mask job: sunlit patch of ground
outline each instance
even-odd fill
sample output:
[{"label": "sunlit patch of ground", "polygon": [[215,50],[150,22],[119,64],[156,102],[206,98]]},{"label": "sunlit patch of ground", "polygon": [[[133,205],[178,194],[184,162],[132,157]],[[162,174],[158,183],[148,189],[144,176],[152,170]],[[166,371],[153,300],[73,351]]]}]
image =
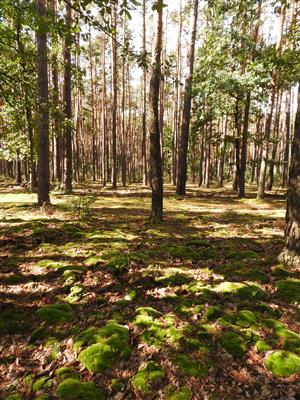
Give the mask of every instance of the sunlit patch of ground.
[{"label": "sunlit patch of ground", "polygon": [[14,399],[140,399],[208,399],[212,400],[241,399],[292,399],[299,394],[300,352],[299,320],[300,272],[279,266],[276,258],[282,247],[285,209],[284,192],[273,193],[264,201],[257,201],[251,189],[249,198],[239,201],[229,189],[202,189],[189,185],[187,198],[177,199],[171,186],[165,188],[165,222],[154,226],[149,221],[150,198],[148,189],[134,186],[116,191],[102,189],[95,184],[76,187],[74,196],[52,193],[52,205],[41,208],[34,206],[35,196],[9,184],[4,184],[0,190],[0,230],[1,252],[0,289],[2,301],[0,311],[0,388],[1,398],[12,395]]}]

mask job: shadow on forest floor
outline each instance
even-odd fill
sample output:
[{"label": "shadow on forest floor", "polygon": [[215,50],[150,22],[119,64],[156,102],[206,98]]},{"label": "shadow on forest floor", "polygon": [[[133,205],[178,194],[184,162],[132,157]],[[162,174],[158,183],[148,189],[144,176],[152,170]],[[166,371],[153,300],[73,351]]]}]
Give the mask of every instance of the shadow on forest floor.
[{"label": "shadow on forest floor", "polygon": [[249,397],[260,399],[280,399],[300,392],[297,377],[300,349],[299,322],[299,270],[284,269],[276,260],[283,244],[284,195],[270,194],[265,201],[258,201],[251,195],[245,200],[237,200],[231,191],[217,189],[203,190],[190,186],[186,199],[176,199],[172,187],[167,187],[164,223],[153,225],[149,222],[150,193],[145,189],[140,194],[135,186],[112,195],[110,190],[95,192],[95,186],[85,195],[93,200],[83,204],[78,202],[78,195],[68,196],[53,194],[53,206],[42,209],[33,206],[33,196],[20,191],[10,193],[7,187],[0,194],[4,200],[0,213],[0,297],[1,366],[0,391],[2,396],[18,392],[23,399],[34,399],[41,395],[68,400],[60,394],[65,390],[74,393],[84,381],[89,381],[86,398],[101,398],[104,392],[109,399],[172,399],[175,392],[185,399],[245,399]]}]

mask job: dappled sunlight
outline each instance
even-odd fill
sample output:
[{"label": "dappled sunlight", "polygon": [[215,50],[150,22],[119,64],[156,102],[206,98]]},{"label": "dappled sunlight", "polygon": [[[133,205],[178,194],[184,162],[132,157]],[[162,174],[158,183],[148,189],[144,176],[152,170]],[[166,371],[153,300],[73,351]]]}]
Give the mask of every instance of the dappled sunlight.
[{"label": "dappled sunlight", "polygon": [[[45,395],[71,390],[94,371],[100,376],[101,386],[111,391],[144,389],[153,395],[157,389],[169,393],[170,382],[181,382],[186,389],[194,382],[200,382],[205,393],[209,393],[211,380],[216,384],[225,372],[227,384],[219,394],[229,393],[237,383],[250,392],[255,382],[271,382],[281,394],[288,388],[296,388],[300,342],[298,297],[299,271],[283,268],[275,259],[282,246],[283,209],[280,201],[255,203],[252,199],[242,202],[227,197],[223,205],[219,190],[202,191],[190,186],[193,195],[182,200],[176,200],[170,188],[165,203],[166,210],[164,223],[151,225],[148,218],[149,197],[135,198],[130,189],[110,198],[94,192],[88,193],[94,200],[78,213],[78,196],[72,196],[72,206],[68,196],[53,195],[53,205],[46,211],[35,207],[29,194],[15,194],[26,208],[11,205],[13,212],[2,207],[1,238],[2,242],[1,255],[0,291],[3,301],[0,317],[1,344],[5,346],[3,370],[10,367],[10,375],[2,374],[0,385],[5,394],[11,392],[14,384],[19,392]],[[139,364],[151,354],[154,364]],[[156,376],[155,386],[148,376]],[[19,363],[15,361],[14,354],[18,354]]]}]

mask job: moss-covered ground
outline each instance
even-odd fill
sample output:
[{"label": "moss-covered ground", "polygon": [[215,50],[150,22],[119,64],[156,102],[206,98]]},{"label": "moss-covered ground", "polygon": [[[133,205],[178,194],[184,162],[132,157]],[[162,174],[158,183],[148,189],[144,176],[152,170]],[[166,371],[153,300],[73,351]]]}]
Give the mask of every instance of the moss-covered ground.
[{"label": "moss-covered ground", "polygon": [[238,200],[230,190],[189,188],[187,198],[176,199],[173,188],[166,186],[165,217],[163,224],[152,225],[149,221],[150,196],[148,190],[134,186],[114,192],[93,185],[83,188],[77,187],[73,196],[52,193],[52,206],[39,208],[34,205],[35,197],[24,190],[1,182],[0,193],[0,288],[1,294],[0,317],[0,399],[59,399],[63,400],[98,399],[205,399],[213,400],[242,399],[297,399],[300,395],[299,375],[300,371],[300,271],[281,266],[276,259],[283,245],[285,202],[283,194],[271,194],[262,202],[250,195],[246,200]]}]

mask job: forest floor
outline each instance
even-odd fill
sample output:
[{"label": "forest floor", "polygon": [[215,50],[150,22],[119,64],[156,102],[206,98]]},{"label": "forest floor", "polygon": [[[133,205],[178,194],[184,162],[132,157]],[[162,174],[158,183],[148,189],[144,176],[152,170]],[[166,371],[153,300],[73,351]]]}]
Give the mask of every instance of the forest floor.
[{"label": "forest floor", "polygon": [[297,306],[300,301],[300,271],[285,268],[278,264],[277,257],[283,245],[285,201],[283,192],[270,194],[265,201],[257,201],[254,196],[239,201],[230,190],[189,188],[187,198],[175,199],[173,188],[166,186],[165,219],[162,224],[152,225],[149,221],[150,198],[148,190],[132,187],[115,192],[97,189],[96,185],[83,188],[77,187],[73,196],[52,194],[52,206],[41,208],[35,207],[36,196],[2,181],[0,189],[0,334],[0,399],[29,399],[94,400],[101,399],[182,399],[231,400],[246,399],[300,399],[300,312]]}]

